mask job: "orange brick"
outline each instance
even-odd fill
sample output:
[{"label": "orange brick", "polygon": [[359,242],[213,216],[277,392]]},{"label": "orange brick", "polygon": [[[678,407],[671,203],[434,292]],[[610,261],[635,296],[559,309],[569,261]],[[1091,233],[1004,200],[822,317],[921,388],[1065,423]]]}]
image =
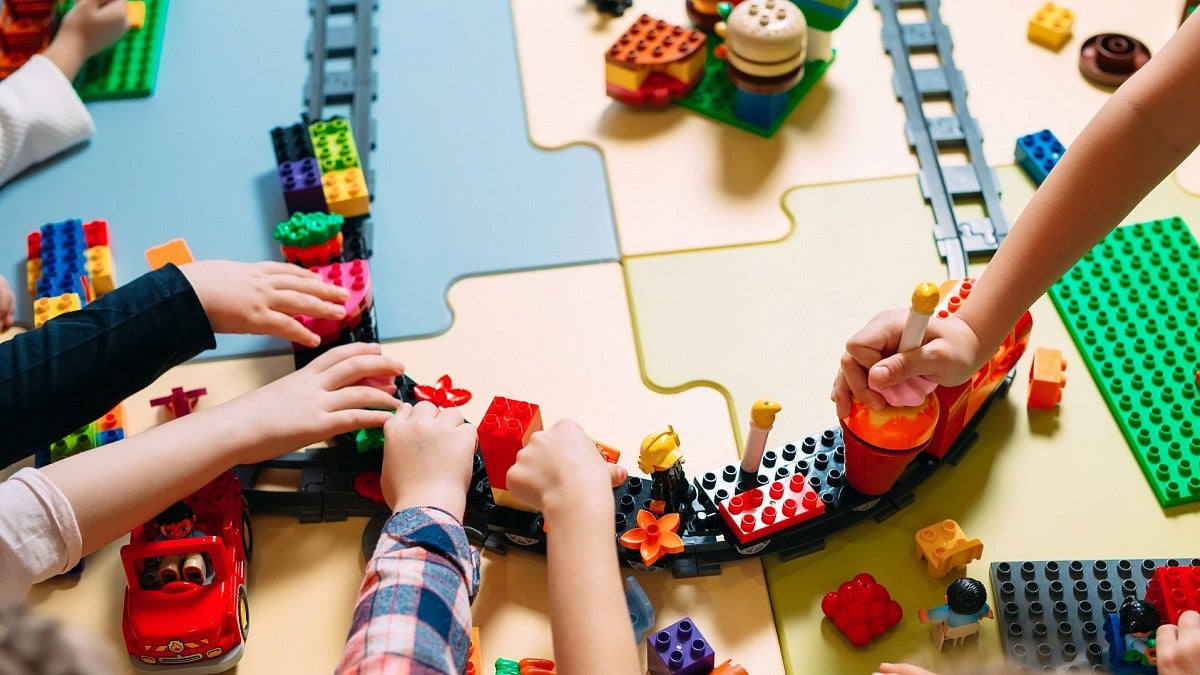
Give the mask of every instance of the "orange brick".
[{"label": "orange brick", "polygon": [[1029,395],[1027,404],[1028,408],[1053,409],[1062,397],[1062,390],[1065,386],[1066,382],[1065,372],[1067,365],[1060,350],[1045,348],[1038,348],[1035,353],[1030,373],[1029,386]]},{"label": "orange brick", "polygon": [[151,270],[156,270],[171,262],[178,266],[195,261],[184,239],[180,238],[146,250],[145,255]]}]

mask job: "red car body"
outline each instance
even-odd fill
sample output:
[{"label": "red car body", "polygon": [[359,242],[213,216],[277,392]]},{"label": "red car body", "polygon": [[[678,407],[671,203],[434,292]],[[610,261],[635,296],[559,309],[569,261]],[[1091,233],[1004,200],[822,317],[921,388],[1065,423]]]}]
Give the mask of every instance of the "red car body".
[{"label": "red car body", "polygon": [[[158,541],[158,530],[153,520],[132,531],[130,543],[122,548],[121,556],[128,583],[125,595],[122,627],[132,666],[142,672],[185,672],[191,674],[217,673],[234,667],[241,657],[249,619],[246,591],[247,560],[252,546],[246,505],[238,478],[227,472],[184,500],[191,506],[196,516],[195,528],[207,536]],[[203,553],[210,570],[203,585],[179,580],[159,586],[154,561],[164,556]]]}]

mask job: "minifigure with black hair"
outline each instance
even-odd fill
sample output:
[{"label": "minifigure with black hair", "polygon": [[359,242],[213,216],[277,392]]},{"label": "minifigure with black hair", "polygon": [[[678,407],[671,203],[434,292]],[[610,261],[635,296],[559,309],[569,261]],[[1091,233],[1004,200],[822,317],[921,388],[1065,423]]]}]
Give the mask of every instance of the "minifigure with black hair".
[{"label": "minifigure with black hair", "polygon": [[939,651],[944,640],[948,638],[958,641],[971,634],[977,634],[979,630],[979,621],[984,618],[994,618],[993,613],[987,602],[986,589],[981,581],[972,578],[964,577],[955,580],[947,588],[945,597],[946,604],[934,608],[918,610],[918,618],[921,623],[937,622],[933,630]]},{"label": "minifigure with black hair", "polygon": [[1119,626],[1124,645],[1123,662],[1128,663],[1137,663],[1144,666],[1156,666],[1154,642],[1155,633],[1160,625],[1160,614],[1151,604],[1133,596],[1128,596],[1123,601],[1118,611]]},{"label": "minifigure with black hair", "polygon": [[[184,502],[177,502],[155,517],[155,523],[159,530],[158,541],[198,537],[206,536],[204,532],[195,528],[196,518],[192,508]],[[162,585],[182,580],[196,584],[202,584],[207,576],[207,566],[201,553],[164,556],[157,571]]]}]

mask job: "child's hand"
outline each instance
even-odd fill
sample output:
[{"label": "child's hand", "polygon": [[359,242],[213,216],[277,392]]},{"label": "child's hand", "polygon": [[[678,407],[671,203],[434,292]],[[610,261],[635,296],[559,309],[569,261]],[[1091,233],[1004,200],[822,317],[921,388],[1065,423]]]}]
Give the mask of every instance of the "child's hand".
[{"label": "child's hand", "polygon": [[881,663],[879,670],[873,675],[936,675],[936,674],[923,668],[909,664],[899,664]]},{"label": "child's hand", "polygon": [[930,321],[925,334],[925,342],[920,348],[904,353],[896,353],[908,314],[907,310],[897,309],[883,312],[874,317],[866,326],[848,340],[833,387],[831,398],[837,405],[838,418],[849,416],[852,396],[876,411],[887,407],[882,395],[868,388],[868,382],[877,388],[883,389],[917,376],[923,376],[940,385],[954,386],[968,380],[989,355],[979,356],[980,344],[972,328],[955,315]]},{"label": "child's hand", "polygon": [[396,511],[413,506],[433,506],[461,518],[466,510],[466,493],[469,488],[477,437],[475,427],[464,422],[462,415],[456,408],[440,409],[429,402],[423,401],[414,406],[404,403],[384,425],[385,442],[381,484],[385,501]]},{"label": "child's hand", "polygon": [[394,383],[387,385],[378,384],[384,376],[392,380],[403,373],[403,365],[382,354],[379,344],[353,343],[331,349],[301,369],[223,405],[237,407],[237,414],[230,416],[233,431],[253,434],[262,441],[241,446],[253,449],[235,460],[239,463],[254,463],[358,429],[383,426],[400,403],[394,396],[396,389]]},{"label": "child's hand", "polygon": [[73,8],[64,16],[56,36],[45,53],[63,72],[69,81],[74,79],[84,61],[110,46],[122,37],[128,29],[127,0],[78,0]]},{"label": "child's hand", "polygon": [[528,445],[518,453],[516,462],[510,469],[507,476],[508,489],[514,497],[540,510],[544,515],[549,526],[553,527],[552,521],[559,514],[573,511],[600,515],[609,520],[613,517],[614,505],[611,489],[625,480],[627,473],[624,468],[604,461],[595,444],[575,421],[562,419],[549,429],[534,433]]},{"label": "child's hand", "polygon": [[0,276],[0,330],[6,330],[12,326],[14,320],[15,302],[15,297],[7,280],[2,276]]},{"label": "child's hand", "polygon": [[299,266],[278,262],[246,263],[214,260],[190,263],[179,267],[195,291],[216,333],[245,333],[277,336],[308,347],[317,347],[321,338],[298,322],[293,315],[304,315],[319,319],[339,320],[346,314],[342,304],[349,296],[345,289],[324,283],[319,275]]},{"label": "child's hand", "polygon": [[1164,625],[1157,630],[1156,639],[1157,668],[1160,675],[1188,675],[1200,672],[1200,614],[1191,609],[1181,614],[1177,625]]}]

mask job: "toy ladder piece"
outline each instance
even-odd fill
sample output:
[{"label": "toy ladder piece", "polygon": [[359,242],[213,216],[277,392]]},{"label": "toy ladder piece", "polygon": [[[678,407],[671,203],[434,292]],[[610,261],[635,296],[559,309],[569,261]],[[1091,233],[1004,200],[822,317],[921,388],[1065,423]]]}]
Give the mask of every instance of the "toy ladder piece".
[{"label": "toy ladder piece", "polygon": [[[961,72],[955,66],[952,54],[953,44],[948,29],[939,16],[940,0],[874,0],[884,22],[882,35],[885,51],[891,56],[895,70],[893,81],[896,96],[903,104],[906,115],[906,136],[920,163],[919,180],[923,194],[933,210],[935,219],[934,234],[939,253],[946,261],[950,278],[968,277],[968,255],[993,253],[1007,235],[1009,227],[1000,204],[998,183],[983,154],[982,139],[976,120],[970,116],[966,101],[966,86]],[[959,221],[954,212],[955,202],[982,203],[985,215],[978,219]],[[930,100],[949,100],[955,113],[946,117],[926,117],[922,103]],[[920,8],[926,10],[927,22],[900,24],[898,14],[900,8]],[[915,69],[910,61],[912,54],[936,53],[941,64],[938,68]],[[942,166],[940,153],[944,151],[965,152],[970,162],[965,165]]]},{"label": "toy ladder piece", "polygon": [[[309,46],[311,69],[304,93],[307,120],[311,122],[326,119],[335,113],[325,109],[329,106],[349,107],[348,118],[354,133],[363,172],[370,192],[374,192],[373,172],[369,168],[369,155],[374,146],[374,125],[370,107],[376,96],[377,77],[372,67],[372,59],[377,49],[376,31],[372,21],[378,0],[309,0],[313,23]],[[352,15],[352,25],[348,26],[335,15]]]}]

